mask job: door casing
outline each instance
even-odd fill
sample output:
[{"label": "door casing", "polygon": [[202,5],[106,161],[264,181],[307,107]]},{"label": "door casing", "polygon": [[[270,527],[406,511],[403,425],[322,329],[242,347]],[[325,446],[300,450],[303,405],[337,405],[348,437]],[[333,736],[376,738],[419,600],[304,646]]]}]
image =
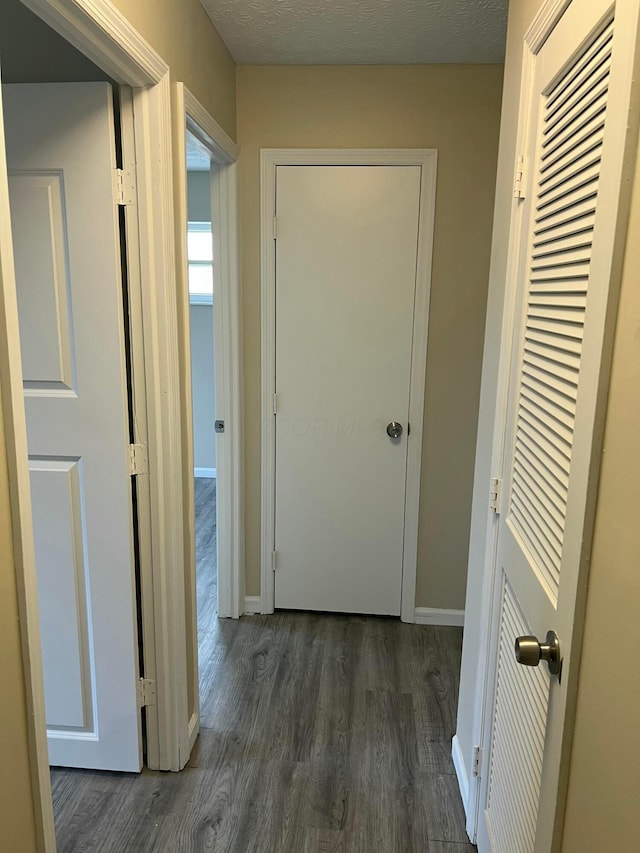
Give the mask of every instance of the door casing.
[{"label": "door casing", "polygon": [[195,514],[192,475],[194,467],[189,311],[187,276],[187,208],[186,131],[190,132],[208,153],[211,161],[211,215],[214,222],[214,242],[215,358],[216,418],[225,421],[225,432],[217,440],[217,485],[218,617],[237,618],[244,613],[244,517],[242,481],[242,446],[240,294],[237,193],[237,162],[239,148],[182,82],[176,85],[176,112],[182,126],[176,136],[176,157],[181,163],[176,220],[176,226],[181,237],[179,266],[184,278],[180,291],[181,327],[180,341],[182,362],[184,419],[183,464],[188,483],[185,506],[185,551],[188,606],[191,616],[187,639],[190,648],[191,679],[193,694],[189,717],[189,750],[193,745],[199,731],[198,662],[195,542]]},{"label": "door casing", "polygon": [[[259,612],[274,613],[275,586],[272,560],[275,532],[275,485],[276,439],[274,405],[275,383],[276,279],[274,220],[276,208],[276,166],[367,165],[401,166],[416,165],[421,167],[420,212],[409,403],[409,421],[412,433],[408,436],[401,605],[401,621],[412,623],[416,621],[415,602],[418,537],[418,522],[430,290],[434,224],[437,157],[437,149],[261,149],[261,281],[262,407],[261,589]],[[259,609],[248,600],[247,609],[255,612]]]}]

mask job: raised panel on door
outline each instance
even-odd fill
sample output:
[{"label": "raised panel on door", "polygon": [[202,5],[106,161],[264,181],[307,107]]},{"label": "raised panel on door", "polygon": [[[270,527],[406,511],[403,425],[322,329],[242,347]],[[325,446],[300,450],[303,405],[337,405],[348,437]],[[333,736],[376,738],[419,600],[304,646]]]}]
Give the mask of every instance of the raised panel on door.
[{"label": "raised panel on door", "polygon": [[12,173],[9,179],[12,215],[17,222],[29,221],[30,229],[14,228],[14,249],[17,279],[20,283],[18,290],[19,319],[21,329],[23,378],[25,389],[54,389],[74,392],[75,379],[69,260],[67,248],[66,219],[63,179],[62,172],[50,172]]},{"label": "raised panel on door", "polygon": [[[91,603],[88,593],[86,538],[87,534],[84,513],[85,495],[81,460],[65,458],[32,458],[30,462],[32,503],[44,677],[46,721],[50,729],[95,733],[92,688],[94,665],[89,632]],[[58,618],[61,610],[66,614],[65,621]]]},{"label": "raised panel on door", "polygon": [[137,621],[131,483],[127,468],[129,432],[119,221],[113,190],[115,139],[112,89],[107,83],[4,85],[3,89],[6,141],[32,497],[49,756],[53,765],[139,771],[142,757],[141,721],[137,695],[138,669]]},{"label": "raised panel on door", "polygon": [[[484,788],[485,825],[481,829],[478,848],[496,853],[531,853],[549,850],[560,841],[563,790],[563,745],[570,736],[567,706],[577,676],[573,652],[580,620],[580,589],[586,582],[592,504],[589,497],[594,485],[598,415],[607,379],[601,374],[606,329],[611,303],[614,243],[629,106],[630,71],[639,14],[637,2],[597,0],[588,4],[571,4],[534,59],[526,150],[532,176],[520,209],[517,294],[504,459],[504,498],[498,533],[495,655],[497,678],[490,714],[492,724],[487,743],[489,760]],[[550,676],[543,661],[538,670],[517,665],[512,647],[516,637],[534,635],[544,644],[548,630],[557,632],[563,661],[561,672]]]},{"label": "raised panel on door", "polygon": [[[275,607],[398,615],[400,611],[404,525],[409,396],[421,178],[420,166],[277,166],[276,315],[276,418]],[[385,429],[391,420],[403,424],[404,434],[397,440],[390,439]]]}]

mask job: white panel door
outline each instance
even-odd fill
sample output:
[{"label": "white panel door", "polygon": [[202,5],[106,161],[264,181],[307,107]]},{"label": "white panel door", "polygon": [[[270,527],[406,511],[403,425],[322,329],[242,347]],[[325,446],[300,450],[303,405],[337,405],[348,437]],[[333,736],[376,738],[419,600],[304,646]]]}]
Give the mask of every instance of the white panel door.
[{"label": "white panel door", "polygon": [[[483,780],[484,820],[480,821],[478,845],[481,853],[545,853],[558,848],[563,814],[563,777],[571,734],[567,706],[576,683],[580,622],[580,590],[585,588],[588,561],[598,413],[607,379],[601,372],[610,297],[614,243],[629,106],[629,87],[637,20],[637,2],[594,0],[572,3],[535,58],[527,151],[532,176],[516,215],[521,217],[516,318],[512,352],[505,354],[511,364],[504,470],[504,496],[498,536],[494,654],[496,682],[489,712],[492,722],[487,742],[488,764]],[[559,636],[562,671],[553,674],[542,661],[536,670],[516,663],[515,638],[534,635],[544,644],[549,629]]]},{"label": "white panel door", "polygon": [[132,526],[131,483],[127,473],[126,450],[129,440],[118,214],[114,202],[112,176],[115,165],[115,136],[111,86],[105,83],[3,86],[3,95],[31,480],[49,754],[52,765],[137,771],[141,768],[140,714],[137,701],[138,656]]},{"label": "white panel door", "polygon": [[[281,608],[400,615],[404,521],[408,415],[421,171],[419,166],[278,166],[276,184],[277,227],[276,256],[276,417],[275,606]],[[401,438],[391,439],[385,430],[392,420],[403,425]]]}]

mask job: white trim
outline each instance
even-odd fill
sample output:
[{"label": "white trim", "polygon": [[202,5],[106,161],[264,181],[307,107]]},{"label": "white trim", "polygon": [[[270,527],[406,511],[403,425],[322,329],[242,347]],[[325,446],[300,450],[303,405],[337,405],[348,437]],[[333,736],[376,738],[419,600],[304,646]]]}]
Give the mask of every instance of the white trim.
[{"label": "white trim", "polygon": [[464,762],[460,745],[457,735],[454,735],[452,742],[452,759],[457,779],[464,810],[466,815],[468,810],[469,782],[466,770],[465,762]]},{"label": "white trim", "polygon": [[460,610],[422,607],[415,607],[415,617],[413,621],[417,624],[424,625],[451,626],[462,627],[464,623],[465,610]]},{"label": "white trim", "polygon": [[[132,401],[133,411],[133,442],[147,447],[149,434],[148,423],[148,405],[144,339],[137,331],[143,327],[144,319],[140,248],[140,225],[138,208],[136,204],[124,206],[125,228],[125,241],[128,287],[128,314],[125,320],[129,326]],[[136,503],[135,510],[137,526],[138,562],[141,581],[140,619],[145,620],[145,637],[155,638],[155,624],[153,588],[152,496],[150,478],[146,476],[136,478]],[[136,148],[133,91],[129,86],[120,86],[120,116],[123,168],[136,172]],[[159,766],[159,740],[158,705],[152,705],[145,709],[147,736],[147,763]],[[144,677],[157,683],[157,672],[154,641],[144,644]]]},{"label": "white trim", "polygon": [[[239,151],[238,147],[185,86],[179,83],[177,87],[178,110],[183,127],[194,135],[211,156],[211,217],[216,226],[213,230],[215,263],[214,268],[214,293],[216,417],[225,421],[225,433],[217,435],[215,475],[217,480],[218,616],[238,618],[244,611],[244,518],[242,392],[242,331],[240,279],[237,156]],[[186,242],[186,154],[180,167],[185,189],[184,237]],[[184,437],[191,443],[192,433]],[[182,332],[189,336],[188,326]]]},{"label": "white trim", "polygon": [[573,0],[548,0],[540,8],[525,35],[524,40],[525,44],[529,47],[531,53],[535,55],[539,52],[564,13]]},{"label": "white trim", "polygon": [[273,414],[273,402],[275,390],[275,243],[273,237],[276,172],[277,165],[418,165],[422,170],[413,337],[412,346],[409,409],[411,433],[408,439],[401,608],[401,621],[413,622],[415,618],[415,596],[417,561],[419,501],[431,270],[435,208],[437,153],[436,149],[261,149],[261,259],[262,427],[261,448],[262,470],[261,493],[261,596],[263,613],[274,613],[274,577],[271,564],[275,532],[275,418]]},{"label": "white trim", "polygon": [[244,614],[258,614],[262,613],[262,607],[261,596],[246,596],[245,599]]},{"label": "white trim", "polygon": [[142,313],[144,326],[136,332],[144,336],[149,435],[148,444],[150,476],[153,567],[151,577],[142,576],[142,582],[153,589],[145,592],[153,597],[153,626],[143,608],[142,620],[145,651],[150,644],[155,647],[156,679],[158,700],[157,767],[153,758],[154,752],[148,748],[148,765],[153,769],[181,770],[188,758],[188,726],[186,660],[186,632],[182,490],[183,475],[178,329],[171,136],[171,92],[168,73],[157,86],[134,90],[138,200],[141,241]]},{"label": "white trim", "polygon": [[239,154],[239,147],[192,94],[188,89],[184,86],[184,101],[187,118],[187,128],[210,153],[218,164],[233,163],[237,161]]},{"label": "white trim", "polygon": [[217,471],[216,468],[198,467],[194,467],[194,477],[199,478],[216,479],[217,475]]}]

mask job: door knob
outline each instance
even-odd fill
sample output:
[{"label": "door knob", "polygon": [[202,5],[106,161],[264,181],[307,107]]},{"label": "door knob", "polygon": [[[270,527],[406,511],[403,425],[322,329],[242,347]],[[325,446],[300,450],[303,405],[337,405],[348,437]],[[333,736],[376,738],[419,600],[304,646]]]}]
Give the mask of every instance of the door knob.
[{"label": "door knob", "polygon": [[546,643],[540,643],[535,636],[522,636],[515,639],[515,655],[518,663],[527,666],[537,666],[542,659],[547,663],[550,673],[554,675],[560,674],[562,661],[560,654],[560,645],[558,637],[555,631],[548,631],[546,637]]},{"label": "door knob", "polygon": [[403,432],[403,428],[401,424],[394,421],[391,421],[386,428],[387,435],[392,439],[396,439],[400,438]]}]

